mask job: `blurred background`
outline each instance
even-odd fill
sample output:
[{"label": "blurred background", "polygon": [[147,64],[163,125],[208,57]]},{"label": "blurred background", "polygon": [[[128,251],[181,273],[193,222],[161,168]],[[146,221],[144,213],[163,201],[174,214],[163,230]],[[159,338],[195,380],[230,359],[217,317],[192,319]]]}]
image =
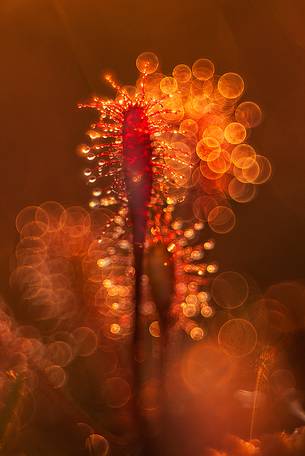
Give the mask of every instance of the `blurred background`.
[{"label": "blurred background", "polygon": [[[257,199],[246,205],[235,205],[237,223],[233,232],[217,238],[216,256],[221,269],[234,269],[252,278],[262,291],[279,282],[303,280],[305,269],[305,244],[303,238],[305,230],[304,128],[305,118],[305,5],[303,1],[273,0],[193,0],[177,2],[173,0],[146,2],[135,1],[65,0],[2,0],[0,7],[1,60],[0,85],[1,118],[0,267],[0,291],[8,303],[13,299],[8,285],[11,259],[17,240],[15,217],[24,206],[37,205],[49,200],[55,200],[65,205],[87,205],[88,192],[81,178],[82,163],[75,153],[76,146],[84,141],[84,134],[90,121],[90,113],[78,110],[76,105],[94,93],[107,95],[111,93],[101,80],[101,72],[110,68],[122,84],[132,84],[137,76],[135,60],[142,51],[151,50],[159,56],[163,72],[169,74],[178,63],[192,64],[197,58],[204,57],[213,60],[218,74],[233,71],[239,73],[246,83],[246,97],[258,103],[264,113],[264,122],[252,132],[251,144],[271,161],[273,169],[272,179],[259,189]],[[290,345],[290,363],[297,372],[298,389],[305,388],[305,369],[302,358],[305,340],[302,331]],[[46,455],[77,454],[55,448]]]}]

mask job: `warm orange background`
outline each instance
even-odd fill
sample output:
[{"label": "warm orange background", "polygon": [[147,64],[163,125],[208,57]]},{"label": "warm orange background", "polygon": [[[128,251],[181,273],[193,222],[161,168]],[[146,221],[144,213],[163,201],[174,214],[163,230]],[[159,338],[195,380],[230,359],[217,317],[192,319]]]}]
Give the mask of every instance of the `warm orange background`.
[{"label": "warm orange background", "polygon": [[87,204],[87,191],[80,178],[83,165],[74,153],[77,144],[81,143],[90,118],[88,113],[77,110],[76,102],[86,99],[91,92],[110,93],[100,81],[101,69],[112,68],[122,83],[133,83],[136,77],[135,58],[143,50],[152,50],[159,55],[163,71],[169,74],[175,64],[182,63],[190,64],[199,57],[207,57],[213,60],[218,73],[233,71],[240,73],[246,82],[246,98],[256,101],[263,109],[265,116],[263,124],[252,134],[251,143],[272,161],[274,172],[271,182],[263,186],[254,202],[235,208],[239,222],[233,232],[219,239],[216,254],[222,268],[231,268],[251,275],[264,287],[272,282],[303,277],[305,250],[304,236],[305,220],[305,140],[305,3],[301,0],[163,0],[144,1],[111,0],[1,0],[0,13],[0,50],[1,188],[0,197],[1,219],[0,242],[1,264],[1,289],[7,290],[9,259],[17,239],[14,223],[16,214],[24,206],[54,199],[69,204]]}]

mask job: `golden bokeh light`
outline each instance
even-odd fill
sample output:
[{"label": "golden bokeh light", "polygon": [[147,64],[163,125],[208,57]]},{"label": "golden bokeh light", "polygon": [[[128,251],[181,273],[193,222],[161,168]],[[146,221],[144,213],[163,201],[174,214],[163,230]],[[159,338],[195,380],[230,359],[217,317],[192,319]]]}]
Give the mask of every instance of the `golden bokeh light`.
[{"label": "golden bokeh light", "polygon": [[155,72],[159,66],[159,62],[158,58],[155,53],[149,52],[143,52],[137,57],[136,61],[136,65],[140,73],[146,74],[150,74]]},{"label": "golden bokeh light", "polygon": [[240,144],[235,147],[234,148],[231,153],[231,160],[234,165],[239,168],[244,169],[250,167],[253,162],[256,158],[256,153],[253,147],[247,144]]},{"label": "golden bokeh light", "polygon": [[184,64],[180,64],[176,66],[175,66],[173,70],[173,76],[177,81],[179,83],[185,83],[189,82],[192,76],[192,74],[191,70],[189,66]]},{"label": "golden bokeh light", "polygon": [[200,341],[204,336],[205,335],[203,329],[200,327],[196,326],[192,328],[190,332],[190,337],[195,341]]},{"label": "golden bokeh light", "polygon": [[221,273],[213,280],[211,289],[211,293],[214,300],[221,308],[228,309],[234,309],[239,307],[243,305],[246,301],[248,297],[249,289],[248,283],[244,277],[240,274],[236,272],[231,271],[227,271]]},{"label": "golden bokeh light", "polygon": [[37,220],[44,224],[48,226],[49,224],[49,218],[47,213],[44,209],[37,206],[29,206],[24,208],[19,212],[19,213],[16,218],[16,227],[18,232],[21,232],[22,228],[28,223]]},{"label": "golden bokeh light", "polygon": [[219,78],[218,83],[218,89],[221,95],[226,98],[229,99],[233,99],[237,98],[241,96],[244,90],[244,82],[240,75],[237,74],[232,72],[228,72],[230,73],[226,73]]},{"label": "golden bokeh light", "polygon": [[73,331],[73,336],[75,340],[78,354],[85,357],[93,354],[97,348],[97,337],[95,333],[91,328],[87,327],[79,327]]},{"label": "golden bokeh light", "polygon": [[233,229],[236,222],[236,218],[234,213],[231,208],[224,206],[217,206],[211,210],[208,215],[208,222],[210,227],[214,232],[219,233],[227,233]]},{"label": "golden bokeh light", "polygon": [[252,182],[255,184],[262,184],[266,182],[270,179],[272,172],[272,167],[270,162],[267,157],[261,155],[257,155],[256,157],[256,161],[259,169],[258,173],[255,178]]},{"label": "golden bokeh light", "polygon": [[256,187],[251,183],[247,183],[241,182],[237,179],[236,178],[232,178],[228,186],[228,191],[231,198],[235,201],[242,203],[251,202],[249,201],[253,200],[256,194]]},{"label": "golden bokeh light", "polygon": [[209,136],[206,136],[200,140],[197,144],[196,148],[196,152],[198,156],[201,160],[207,161],[209,159],[213,159],[217,158],[220,154],[221,150],[220,145],[217,139],[213,137]]},{"label": "golden bokeh light", "polygon": [[207,159],[207,163],[210,170],[216,172],[214,173],[222,174],[226,173],[229,169],[231,164],[230,159],[229,153],[224,150],[223,149],[217,157],[215,157],[215,152],[211,152],[208,156]]},{"label": "golden bokeh light", "polygon": [[47,378],[49,382],[53,387],[54,388],[59,389],[57,388],[62,388],[65,384],[67,380],[67,376],[65,370],[61,367],[56,365],[53,365],[46,367],[45,371]]},{"label": "golden bokeh light", "polygon": [[203,138],[212,138],[216,140],[220,144],[222,144],[224,140],[224,132],[222,128],[217,125],[208,125],[203,132]]},{"label": "golden bokeh light", "polygon": [[160,86],[161,92],[168,95],[172,94],[176,92],[178,88],[177,80],[175,78],[171,77],[164,77],[160,82]]},{"label": "golden bokeh light", "polygon": [[218,337],[218,342],[220,347],[229,355],[236,357],[240,357],[249,355],[255,349],[257,342],[257,332],[255,328],[251,322],[247,320],[240,318],[231,319],[224,323],[219,332]]},{"label": "golden bokeh light", "polygon": [[149,329],[149,331],[152,336],[156,338],[160,337],[160,330],[159,323],[158,321],[154,321],[150,324]]},{"label": "golden bokeh light", "polygon": [[256,156],[255,160],[250,161],[250,163],[246,168],[242,169],[241,173],[243,178],[245,182],[252,183],[254,183],[258,177],[260,172],[260,168],[258,162],[257,163],[257,158]]},{"label": "golden bokeh light", "polygon": [[215,70],[215,68],[213,62],[208,59],[207,59],[202,58],[195,61],[192,67],[192,72],[195,77],[200,80],[205,81],[213,77]]},{"label": "golden bokeh light", "polygon": [[102,388],[102,394],[106,404],[108,407],[117,409],[122,407],[127,404],[131,397],[131,389],[129,384],[124,378],[120,377],[110,377],[103,383]]},{"label": "golden bokeh light", "polygon": [[180,124],[179,131],[184,135],[196,135],[198,131],[198,125],[196,121],[192,119],[184,119]]},{"label": "golden bokeh light", "polygon": [[245,127],[240,123],[236,122],[232,122],[227,125],[224,131],[224,136],[227,142],[231,144],[239,144],[244,142],[247,133]]},{"label": "golden bokeh light", "polygon": [[236,121],[242,124],[247,128],[252,128],[256,127],[261,123],[262,119],[262,112],[260,108],[256,103],[252,102],[242,102],[241,104],[237,106],[235,113],[235,115]]}]

